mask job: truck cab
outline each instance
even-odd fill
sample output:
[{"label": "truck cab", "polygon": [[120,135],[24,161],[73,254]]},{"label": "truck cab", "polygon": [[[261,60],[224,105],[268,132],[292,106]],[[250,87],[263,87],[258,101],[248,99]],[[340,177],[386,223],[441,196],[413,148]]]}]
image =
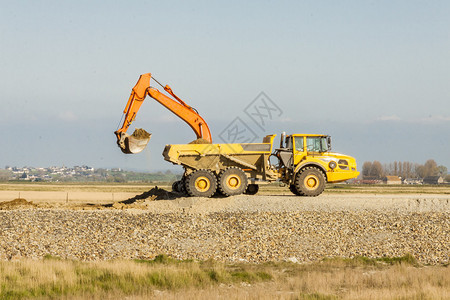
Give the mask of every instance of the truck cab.
[{"label": "truck cab", "polygon": [[331,137],[327,135],[313,134],[299,134],[285,135],[284,132],[281,136],[280,147],[275,154],[279,159],[281,167],[284,171],[281,175],[281,180],[289,185],[291,191],[295,194],[306,196],[317,196],[322,192],[325,187],[325,183],[333,183],[340,182],[357,177],[360,174],[357,171],[356,160],[350,156],[337,153],[331,151]]}]

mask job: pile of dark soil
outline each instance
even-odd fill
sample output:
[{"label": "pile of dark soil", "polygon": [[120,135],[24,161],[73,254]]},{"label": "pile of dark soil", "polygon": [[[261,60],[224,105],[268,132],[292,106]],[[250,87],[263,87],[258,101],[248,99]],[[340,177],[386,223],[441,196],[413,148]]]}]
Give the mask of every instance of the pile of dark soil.
[{"label": "pile of dark soil", "polygon": [[[149,200],[171,200],[176,198],[180,196],[179,195],[175,193],[167,191],[156,186],[155,187],[148,191],[140,195],[138,195],[130,199],[136,199],[134,198],[141,199],[145,199],[149,198]],[[128,200],[124,200],[126,201],[130,200],[129,198]]]},{"label": "pile of dark soil", "polygon": [[120,209],[127,208],[138,207],[143,205],[145,201],[166,200],[172,200],[180,196],[180,194],[169,192],[156,186],[148,191],[134,197],[118,202],[111,204],[106,204],[102,207],[111,207]]}]

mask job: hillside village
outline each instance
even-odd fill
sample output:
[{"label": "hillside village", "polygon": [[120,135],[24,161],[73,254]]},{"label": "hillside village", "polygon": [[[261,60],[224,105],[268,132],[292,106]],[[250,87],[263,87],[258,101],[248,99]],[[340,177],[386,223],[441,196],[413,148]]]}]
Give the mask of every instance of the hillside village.
[{"label": "hillside village", "polygon": [[91,167],[87,166],[76,166],[69,168],[64,166],[60,167],[54,166],[45,168],[43,167],[23,167],[22,168],[5,166],[5,171],[10,171],[10,180],[37,181],[53,181],[53,179],[58,178],[83,177],[93,177],[95,173],[95,169]]},{"label": "hillside village", "polygon": [[7,166],[3,169],[0,169],[0,181],[17,181],[40,182],[87,182],[91,181],[96,182],[148,182],[173,181],[177,179],[179,175],[174,174],[170,171],[151,173],[125,171],[120,168],[105,169],[101,168],[96,169],[89,166],[84,165],[80,166],[69,167],[63,166],[41,167],[31,167],[27,166],[23,167],[15,167]]}]

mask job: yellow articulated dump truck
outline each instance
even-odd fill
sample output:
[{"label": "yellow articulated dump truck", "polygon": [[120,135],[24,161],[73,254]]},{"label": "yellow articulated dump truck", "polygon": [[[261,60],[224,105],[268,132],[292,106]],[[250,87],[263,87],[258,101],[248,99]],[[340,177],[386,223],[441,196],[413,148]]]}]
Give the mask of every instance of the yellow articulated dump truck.
[{"label": "yellow articulated dump truck", "polygon": [[[244,193],[255,194],[258,190],[259,185],[276,181],[280,181],[286,184],[294,194],[301,196],[317,196],[323,192],[326,182],[341,182],[358,176],[355,159],[349,156],[331,152],[331,140],[329,136],[300,134],[286,135],[282,134],[280,148],[274,149],[273,144],[276,135],[267,135],[261,143],[229,144],[193,144],[167,145],[163,152],[164,159],[172,163],[182,165],[185,170],[182,180],[174,183],[173,187],[175,191],[181,192],[185,190],[190,196],[200,196],[209,197],[217,191],[228,196]],[[271,157],[275,158],[276,164],[271,164]]]},{"label": "yellow articulated dump truck", "polygon": [[122,151],[128,154],[142,152],[152,136],[142,129],[138,129],[131,136],[125,133],[134,119],[139,108],[147,94],[184,120],[193,130],[198,138],[189,144],[178,144],[166,145],[163,154],[165,160],[184,167],[184,173],[181,180],[173,183],[172,187],[174,191],[200,197],[210,197],[216,193],[230,196],[242,194],[257,194],[260,185],[278,181],[287,185],[292,193],[299,196],[319,196],[323,191],[326,184],[340,182],[354,178],[359,175],[355,159],[349,156],[336,153],[331,151],[331,139],[328,135],[308,134],[281,134],[279,148],[274,148],[275,134],[264,137],[262,143],[232,143],[214,144],[207,124],[197,111],[178,98],[167,85],[163,88],[177,100],[175,100],[161,93],[150,85],[151,74],[147,73],[141,76],[133,90],[124,111],[125,119],[121,128],[116,131],[117,142]]}]

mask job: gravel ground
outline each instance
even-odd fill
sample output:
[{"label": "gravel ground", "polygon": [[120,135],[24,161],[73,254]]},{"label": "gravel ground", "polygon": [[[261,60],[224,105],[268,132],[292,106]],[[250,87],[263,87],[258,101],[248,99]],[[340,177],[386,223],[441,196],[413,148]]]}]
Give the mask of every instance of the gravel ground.
[{"label": "gravel ground", "polygon": [[111,208],[87,207],[65,207],[47,208],[23,205],[0,211],[0,259],[39,258],[48,255],[77,260],[134,259],[151,259],[160,254],[166,254],[175,258],[204,260],[212,258],[221,261],[243,261],[254,262],[279,261],[307,262],[320,260],[325,257],[350,257],[361,255],[369,257],[400,256],[410,253],[424,264],[448,264],[450,253],[450,195],[427,194],[324,194],[315,198],[306,198],[287,195],[263,196],[241,196],[209,199],[182,197],[171,200],[139,200],[138,204],[130,206],[115,205]]}]

